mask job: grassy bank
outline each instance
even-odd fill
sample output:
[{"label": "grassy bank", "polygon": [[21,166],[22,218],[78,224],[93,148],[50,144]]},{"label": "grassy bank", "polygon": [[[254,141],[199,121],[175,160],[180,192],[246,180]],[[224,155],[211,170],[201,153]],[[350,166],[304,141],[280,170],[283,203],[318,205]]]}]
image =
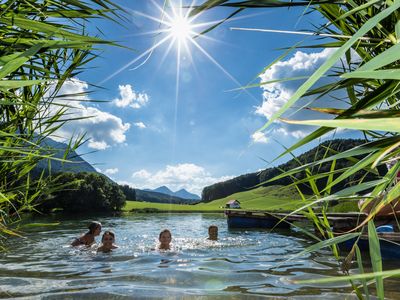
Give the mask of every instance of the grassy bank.
[{"label": "grassy bank", "polygon": [[173,204],[157,203],[134,201],[127,201],[123,211],[153,211],[178,212],[214,212],[223,211],[227,201],[234,199],[240,201],[242,208],[249,210],[273,210],[277,211],[282,210],[292,210],[304,205],[294,190],[285,188],[281,186],[271,186],[267,187],[261,187],[251,190],[233,194],[227,197],[215,200],[208,203],[202,203],[194,205],[185,205]]}]

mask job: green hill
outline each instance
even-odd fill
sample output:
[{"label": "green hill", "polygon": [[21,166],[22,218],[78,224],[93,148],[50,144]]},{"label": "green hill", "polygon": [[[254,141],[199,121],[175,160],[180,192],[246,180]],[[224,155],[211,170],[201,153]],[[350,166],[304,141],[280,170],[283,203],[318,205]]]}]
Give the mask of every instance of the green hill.
[{"label": "green hill", "polygon": [[267,187],[261,187],[243,192],[239,192],[223,198],[206,203],[201,203],[193,205],[186,205],[172,204],[131,201],[127,201],[123,210],[126,211],[162,211],[214,211],[223,211],[226,203],[227,202],[232,199],[238,200],[241,204],[242,209],[251,210],[273,210],[277,211],[282,210],[290,210],[295,209],[304,205],[304,202],[300,200],[296,190],[295,189],[282,186],[269,186]]},{"label": "green hill", "polygon": [[[204,188],[202,192],[202,202],[208,202],[214,200],[223,198],[233,194],[251,189],[261,184],[264,186],[271,186],[280,185],[285,186],[293,183],[293,179],[288,176],[272,182],[267,181],[286,171],[291,170],[301,165],[320,160],[329,154],[342,152],[354,148],[366,142],[364,140],[346,139],[337,139],[323,142],[318,146],[277,167],[268,168],[262,171],[242,175],[223,182],[219,182]],[[357,184],[361,179],[365,182],[377,179],[379,176],[372,173],[361,170],[332,187],[332,193],[347,187]],[[331,162],[321,164],[310,171],[314,174],[319,173],[321,174],[329,172],[331,168]],[[342,170],[354,163],[345,159],[340,159],[335,162],[335,170]],[[298,186],[304,194],[313,194],[312,188],[308,184],[304,183]],[[327,178],[320,178],[316,180],[316,184],[319,190],[322,190],[326,185]],[[305,172],[300,172],[293,175],[299,180],[306,178]],[[384,174],[388,170],[383,166],[378,168],[380,174]],[[335,180],[342,172],[338,172],[333,177]]]}]

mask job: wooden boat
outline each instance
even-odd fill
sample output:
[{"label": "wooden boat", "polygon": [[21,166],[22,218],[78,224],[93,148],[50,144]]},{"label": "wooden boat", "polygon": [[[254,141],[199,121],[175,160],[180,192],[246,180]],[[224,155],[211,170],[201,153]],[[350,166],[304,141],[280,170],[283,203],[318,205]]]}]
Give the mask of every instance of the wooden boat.
[{"label": "wooden boat", "polygon": [[281,221],[282,218],[272,215],[274,214],[269,214],[265,212],[246,211],[242,211],[226,210],[225,213],[227,217],[227,223],[229,228],[290,228],[290,223],[285,221]]},{"label": "wooden boat", "polygon": [[[225,214],[227,218],[228,227],[233,228],[289,228],[292,222],[309,222],[307,216],[300,214],[292,214],[288,212],[257,211],[231,210],[225,210]],[[328,215],[328,218],[333,227],[339,232],[343,232],[350,228],[354,228],[361,221],[365,219],[366,215],[363,213],[333,213]]]},{"label": "wooden boat", "polygon": [[[275,228],[290,228],[292,222],[309,222],[308,218],[304,215],[300,214],[293,214],[281,212],[254,211],[232,210],[225,210],[227,218],[228,227],[237,229],[258,228],[270,229]],[[382,259],[393,259],[400,260],[400,233],[398,230],[396,220],[391,216],[377,216],[374,221],[378,231],[381,226],[389,223],[396,232],[378,232]],[[333,231],[339,235],[350,230],[358,225],[365,219],[367,215],[363,213],[331,213],[326,216],[332,226]],[[368,235],[362,234],[358,242],[359,249],[365,252],[369,251]],[[357,239],[355,238],[339,244],[339,247],[345,251],[350,251]],[[322,217],[322,215],[317,215],[317,217]]]},{"label": "wooden boat", "polygon": [[[238,210],[225,210],[225,214],[227,217],[228,226],[232,228],[274,228],[278,226],[279,229],[280,227],[288,228],[292,222],[310,222],[306,215],[302,214],[293,214],[289,212],[259,211],[254,210],[250,211]],[[358,226],[367,216],[367,214],[360,212],[355,212],[353,213],[330,213],[325,215],[332,227],[332,230],[337,233],[346,232]],[[397,228],[396,220],[393,216],[376,216],[374,219],[376,227],[383,225],[392,224],[393,228]],[[316,214],[317,217],[323,218],[323,214]],[[394,231],[399,231],[398,228]]]}]

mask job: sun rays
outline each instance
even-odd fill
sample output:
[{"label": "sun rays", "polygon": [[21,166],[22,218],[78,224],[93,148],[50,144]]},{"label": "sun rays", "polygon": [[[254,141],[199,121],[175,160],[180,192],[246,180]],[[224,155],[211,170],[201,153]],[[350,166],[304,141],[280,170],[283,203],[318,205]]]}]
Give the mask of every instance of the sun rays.
[{"label": "sun rays", "polygon": [[[189,6],[184,6],[182,0],[162,0],[163,6],[158,5],[161,1],[150,0],[153,8],[150,14],[143,11],[125,9],[131,12],[132,16],[139,20],[147,27],[152,29],[147,31],[142,30],[139,34],[129,36],[145,36],[152,37],[152,45],[121,67],[99,83],[100,86],[125,70],[136,70],[146,65],[149,60],[153,60],[157,58],[158,72],[164,67],[167,61],[167,69],[173,64],[176,69],[174,75],[175,79],[174,86],[175,92],[173,121],[172,148],[172,157],[175,156],[177,141],[178,111],[180,99],[181,81],[182,69],[189,66],[193,68],[193,73],[198,74],[197,67],[200,64],[204,64],[204,60],[200,63],[198,59],[202,56],[205,58],[231,81],[234,86],[242,89],[243,85],[204,48],[211,43],[227,44],[219,40],[213,39],[212,37],[202,34],[223,21],[221,20],[208,21],[204,22],[201,13],[191,17],[190,12],[193,6],[194,2]],[[247,89],[241,91],[247,94],[248,98],[258,103],[258,100]],[[243,18],[243,16],[225,20],[225,22]],[[182,64],[183,59],[187,59],[188,64]],[[225,45],[225,49],[230,45]]]},{"label": "sun rays", "polygon": [[[178,82],[181,65],[180,61],[184,55],[188,58],[190,62],[195,68],[192,52],[198,50],[228,77],[236,85],[240,86],[239,82],[220,65],[201,45],[200,40],[206,40],[210,42],[222,42],[201,34],[201,32],[222,21],[220,20],[201,22],[197,21],[202,14],[199,14],[193,17],[189,15],[193,2],[189,7],[183,8],[182,0],[169,1],[165,0],[163,8],[155,0],[151,0],[152,4],[156,9],[156,14],[152,15],[147,14],[141,11],[132,11],[132,15],[137,15],[157,24],[158,29],[140,33],[140,35],[150,35],[154,36],[153,44],[147,49],[143,51],[136,57],[101,81],[99,84],[103,84],[123,71],[129,68],[129,70],[135,70],[145,64],[152,55],[159,49],[164,49],[158,65],[162,66],[164,62],[171,54],[171,52],[176,52],[176,78]],[[179,82],[176,87],[179,88]]]}]

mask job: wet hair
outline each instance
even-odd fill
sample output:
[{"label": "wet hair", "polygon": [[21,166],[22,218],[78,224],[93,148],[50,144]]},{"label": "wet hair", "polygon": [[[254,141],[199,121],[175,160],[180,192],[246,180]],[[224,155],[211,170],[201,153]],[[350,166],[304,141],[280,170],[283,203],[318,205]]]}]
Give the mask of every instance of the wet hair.
[{"label": "wet hair", "polygon": [[216,229],[218,232],[218,226],[214,225],[210,225],[208,229],[209,232],[211,229]]},{"label": "wet hair", "polygon": [[111,231],[105,231],[103,234],[102,239],[102,243],[103,241],[105,236],[107,235],[111,235],[113,238],[114,240],[115,238],[115,234]]},{"label": "wet hair", "polygon": [[170,237],[172,237],[172,235],[170,231],[171,230],[165,229],[161,231],[159,235],[159,239],[160,239],[163,233],[169,233]]},{"label": "wet hair", "polygon": [[94,221],[90,223],[88,227],[89,231],[89,232],[87,233],[94,234],[94,232],[97,228],[102,226],[100,222]]}]

